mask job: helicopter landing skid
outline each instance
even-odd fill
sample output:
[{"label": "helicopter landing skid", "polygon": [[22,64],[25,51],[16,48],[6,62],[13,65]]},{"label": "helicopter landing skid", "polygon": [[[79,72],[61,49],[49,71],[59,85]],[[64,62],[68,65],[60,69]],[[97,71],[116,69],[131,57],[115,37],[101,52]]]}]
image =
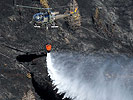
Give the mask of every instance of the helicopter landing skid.
[{"label": "helicopter landing skid", "polygon": [[34,25],[36,26],[33,27],[37,28],[41,28],[41,26]]},{"label": "helicopter landing skid", "polygon": [[45,27],[47,31],[49,28],[55,29],[59,27],[60,26],[55,25],[51,25],[53,26],[49,25],[41,26],[43,25],[39,26],[41,25],[36,25],[35,23],[34,28],[44,28]]},{"label": "helicopter landing skid", "polygon": [[58,28],[60,26],[51,26],[51,28]]}]

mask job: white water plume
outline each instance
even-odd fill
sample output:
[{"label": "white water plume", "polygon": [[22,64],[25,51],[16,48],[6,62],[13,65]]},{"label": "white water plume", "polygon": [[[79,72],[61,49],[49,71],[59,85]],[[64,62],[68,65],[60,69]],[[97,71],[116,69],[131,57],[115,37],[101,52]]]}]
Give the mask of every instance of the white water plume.
[{"label": "white water plume", "polygon": [[48,72],[50,76],[53,81],[53,84],[59,89],[58,93],[66,93],[64,97],[70,97],[74,99],[72,100],[133,100],[133,69],[132,67],[133,63],[133,59],[124,56],[106,55],[108,54],[102,55],[94,54],[86,55],[67,53],[52,53],[47,55],[47,62]]}]

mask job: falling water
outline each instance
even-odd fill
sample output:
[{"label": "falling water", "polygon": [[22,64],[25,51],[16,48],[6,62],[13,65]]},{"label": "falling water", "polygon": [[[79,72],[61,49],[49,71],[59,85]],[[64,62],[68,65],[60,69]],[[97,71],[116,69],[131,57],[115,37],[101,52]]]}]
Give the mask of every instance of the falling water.
[{"label": "falling water", "polygon": [[58,93],[66,93],[64,97],[70,97],[74,99],[72,100],[133,100],[133,58],[129,58],[125,56],[111,55],[104,54],[104,55],[93,54],[85,55],[80,54],[64,53],[52,53],[47,55],[47,62],[48,72],[50,76],[53,81],[53,84],[59,89]]}]

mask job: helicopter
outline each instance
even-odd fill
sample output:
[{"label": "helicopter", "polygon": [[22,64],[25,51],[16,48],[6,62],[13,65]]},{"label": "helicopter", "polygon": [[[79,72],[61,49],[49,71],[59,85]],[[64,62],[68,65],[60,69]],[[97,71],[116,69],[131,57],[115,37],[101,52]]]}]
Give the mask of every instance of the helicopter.
[{"label": "helicopter", "polygon": [[58,27],[55,23],[56,20],[71,16],[73,16],[74,15],[76,19],[77,10],[79,9],[75,8],[74,11],[70,11],[69,13],[65,14],[61,14],[58,12],[54,12],[50,11],[52,10],[52,8],[48,8],[49,7],[46,1],[47,0],[40,0],[40,3],[45,6],[47,5],[47,8],[42,8],[28,6],[18,5],[15,4],[16,7],[25,8],[35,9],[42,10],[47,10],[44,12],[40,12],[33,15],[32,20],[31,22],[30,20],[30,24],[31,24],[36,28],[46,28],[48,30],[50,28],[58,28]]}]

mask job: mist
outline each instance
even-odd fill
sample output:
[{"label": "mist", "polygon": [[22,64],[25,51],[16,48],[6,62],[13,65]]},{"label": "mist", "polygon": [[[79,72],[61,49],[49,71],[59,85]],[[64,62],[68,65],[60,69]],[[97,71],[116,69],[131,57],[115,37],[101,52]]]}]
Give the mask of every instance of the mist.
[{"label": "mist", "polygon": [[90,54],[86,55],[75,53],[48,53],[47,56],[47,62],[48,72],[50,76],[53,81],[53,85],[55,85],[58,90],[59,88],[58,93],[65,93],[65,97],[69,97],[73,99],[71,100],[133,100],[133,67],[132,69],[133,63],[133,59],[131,56],[130,58],[123,55],[122,56],[118,55],[106,54]]}]

